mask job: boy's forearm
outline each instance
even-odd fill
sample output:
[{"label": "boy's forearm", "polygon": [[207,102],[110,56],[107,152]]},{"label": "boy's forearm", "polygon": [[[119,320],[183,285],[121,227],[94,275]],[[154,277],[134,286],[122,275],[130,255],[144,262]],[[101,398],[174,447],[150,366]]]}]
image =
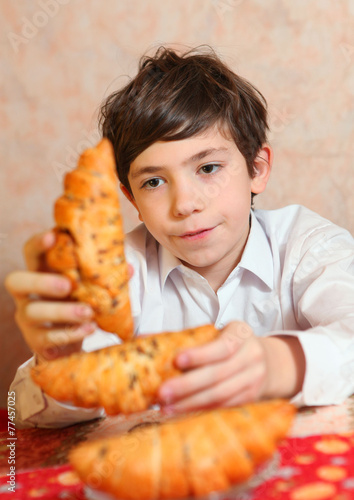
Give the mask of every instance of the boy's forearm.
[{"label": "boy's forearm", "polygon": [[267,398],[274,398],[279,397],[290,398],[296,395],[302,388],[305,372],[305,358],[303,350],[297,337],[289,336],[272,336],[261,339],[265,352],[268,368],[268,377],[263,392],[263,396]]}]

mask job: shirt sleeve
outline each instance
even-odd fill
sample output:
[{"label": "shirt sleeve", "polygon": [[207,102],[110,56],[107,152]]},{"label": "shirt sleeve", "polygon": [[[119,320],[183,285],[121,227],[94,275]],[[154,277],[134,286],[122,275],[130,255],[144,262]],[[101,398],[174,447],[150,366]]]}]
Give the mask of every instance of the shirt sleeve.
[{"label": "shirt sleeve", "polygon": [[296,244],[287,262],[294,270],[292,276],[292,294],[296,318],[301,331],[272,332],[272,334],[293,335],[298,337],[305,355],[306,369],[302,391],[293,398],[293,403],[299,406],[339,404],[354,392],[354,240],[348,232],[330,223],[327,227],[312,231],[298,247],[299,254],[296,256]]},{"label": "shirt sleeve", "polygon": [[[17,371],[9,390],[15,392],[16,408],[16,428],[41,427],[57,428],[67,426],[79,422],[91,420],[104,416],[105,412],[102,408],[92,409],[80,408],[72,405],[59,402],[44,393],[36,383],[32,380],[30,372],[35,363],[35,358],[33,357],[20,366]],[[95,333],[85,338],[83,345],[84,351],[92,351],[97,349],[114,345],[120,342],[117,336],[97,329]]]},{"label": "shirt sleeve", "polygon": [[35,359],[32,358],[18,368],[15,378],[11,385],[9,390],[15,392],[16,410],[16,428],[41,427],[54,427],[58,428],[67,426],[78,422],[90,420],[104,416],[104,409],[88,409],[80,408],[61,403],[44,394],[38,385],[33,382],[30,373],[31,369],[35,364]]}]

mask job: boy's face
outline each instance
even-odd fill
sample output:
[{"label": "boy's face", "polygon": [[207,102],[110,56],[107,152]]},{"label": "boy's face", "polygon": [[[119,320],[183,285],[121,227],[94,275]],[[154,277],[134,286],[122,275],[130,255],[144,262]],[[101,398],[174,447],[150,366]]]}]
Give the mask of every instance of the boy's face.
[{"label": "boy's face", "polygon": [[202,134],[178,141],[164,142],[156,142],[146,149],[132,162],[128,178],[133,194],[133,198],[123,189],[139,212],[139,216],[155,239],[186,265],[200,273],[210,282],[221,281],[220,285],[239,261],[248,237],[251,196],[251,192],[258,193],[264,190],[270,173],[271,153],[270,148],[265,148],[266,161],[257,160],[257,172],[253,180],[249,176],[245,160],[233,141],[225,137],[217,128],[213,127]]}]

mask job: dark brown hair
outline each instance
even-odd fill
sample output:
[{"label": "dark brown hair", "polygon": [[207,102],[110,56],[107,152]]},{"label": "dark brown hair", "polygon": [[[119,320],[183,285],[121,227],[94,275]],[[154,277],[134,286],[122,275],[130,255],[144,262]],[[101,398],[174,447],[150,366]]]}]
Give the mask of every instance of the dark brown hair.
[{"label": "dark brown hair", "polygon": [[109,96],[101,107],[99,121],[103,136],[109,138],[114,147],[119,178],[123,185],[131,192],[128,177],[130,165],[137,156],[156,141],[168,141],[185,139],[203,132],[215,124],[220,125],[220,130],[230,134],[245,159],[250,177],[254,176],[253,164],[259,150],[265,141],[268,128],[266,102],[261,93],[252,85],[229,69],[211,48],[195,49],[180,55],[171,49],[160,47],[153,57],[144,56],[140,61],[138,74],[125,87]]}]

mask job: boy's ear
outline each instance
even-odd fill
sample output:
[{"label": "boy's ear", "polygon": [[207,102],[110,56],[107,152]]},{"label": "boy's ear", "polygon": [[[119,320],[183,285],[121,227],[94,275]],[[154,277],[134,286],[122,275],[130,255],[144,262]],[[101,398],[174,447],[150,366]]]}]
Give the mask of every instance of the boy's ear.
[{"label": "boy's ear", "polygon": [[128,200],[130,202],[131,202],[136,209],[138,213],[138,216],[141,221],[143,221],[142,216],[141,218],[140,212],[133,196],[127,188],[121,183],[120,184],[120,188],[122,192]]},{"label": "boy's ear", "polygon": [[267,185],[271,171],[273,160],[273,150],[268,144],[264,144],[258,152],[256,157],[254,161],[254,170],[255,174],[251,181],[251,189],[252,193],[258,194],[264,191]]}]

